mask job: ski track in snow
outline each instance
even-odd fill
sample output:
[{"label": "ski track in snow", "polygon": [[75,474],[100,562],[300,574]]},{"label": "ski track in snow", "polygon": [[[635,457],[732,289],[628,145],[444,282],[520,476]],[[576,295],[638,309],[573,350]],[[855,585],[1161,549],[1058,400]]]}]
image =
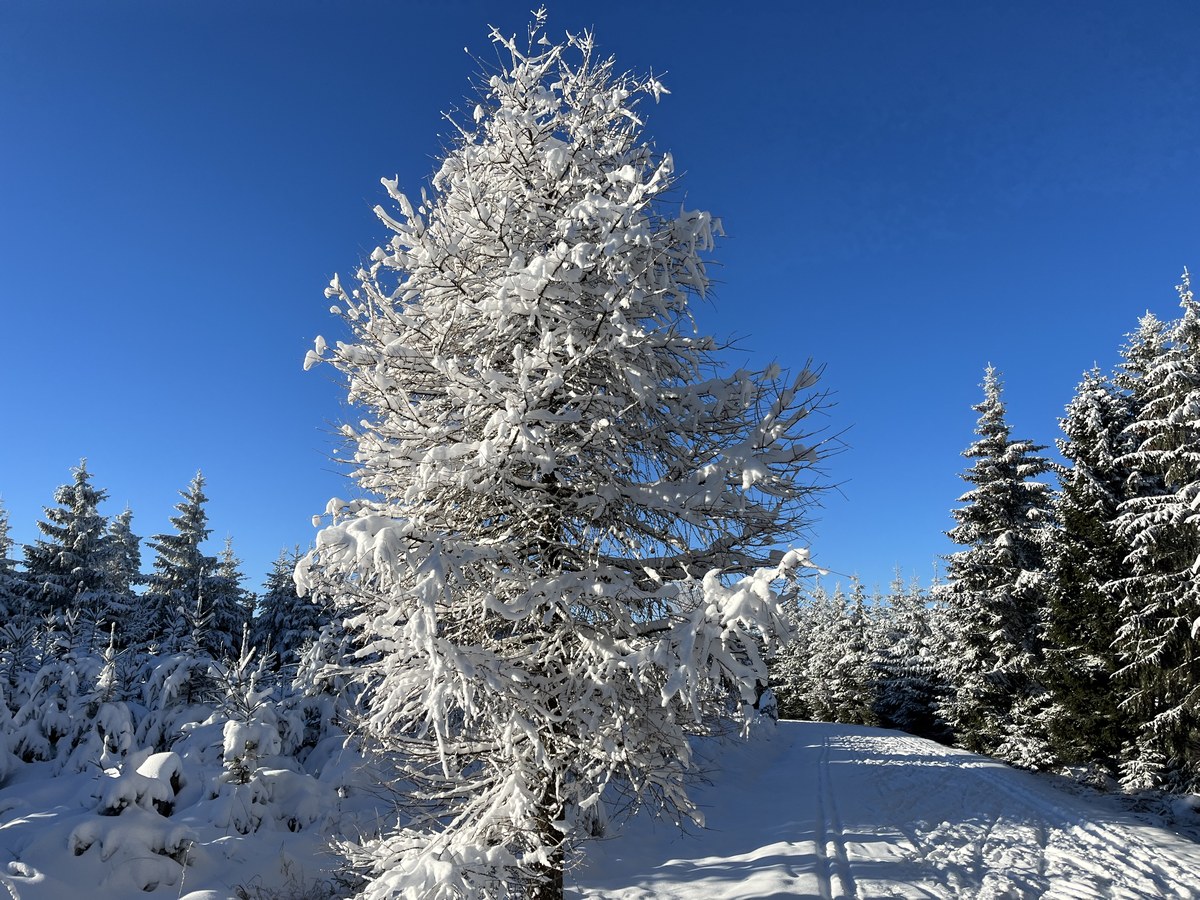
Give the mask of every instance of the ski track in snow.
[{"label": "ski track in snow", "polygon": [[628,823],[622,835],[587,848],[588,861],[576,874],[572,897],[596,900],[778,900],[801,897],[819,900],[873,900],[877,898],[984,900],[1048,898],[1052,900],[1187,900],[1200,897],[1200,846],[1165,829],[1144,824],[1104,799],[1079,796],[1059,789],[1045,779],[986,758],[892,731],[829,724],[788,722],[743,746],[728,743],[713,757],[720,770],[693,792],[707,817],[706,829],[675,835],[670,826],[643,817]]}]

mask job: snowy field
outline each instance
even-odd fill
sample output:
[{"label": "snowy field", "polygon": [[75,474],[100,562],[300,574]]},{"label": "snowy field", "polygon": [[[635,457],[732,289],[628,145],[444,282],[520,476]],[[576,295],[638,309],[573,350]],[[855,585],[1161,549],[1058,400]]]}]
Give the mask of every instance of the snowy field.
[{"label": "snowy field", "polygon": [[[682,834],[668,824],[637,818],[617,837],[591,846],[587,866],[573,873],[568,895],[577,900],[777,900],[788,898],[1200,898],[1200,846],[1121,809],[1115,798],[1062,790],[1044,778],[893,731],[831,724],[787,722],[746,742],[709,743],[701,747],[711,781],[694,789],[707,819],[706,828]],[[301,897],[301,887],[335,879],[338,861],[322,848],[329,834],[369,827],[375,802],[360,770],[333,752],[311,782],[276,773],[268,779],[276,806],[292,816],[309,806],[303,827],[293,833],[283,815],[244,835],[228,825],[229,810],[204,798],[203,767],[182,759],[182,784],[167,817],[150,801],[152,776],[170,777],[172,768],[145,764],[146,781],[90,774],[45,777],[48,763],[19,766],[0,794],[0,887],[3,900],[110,900],[147,895],[198,900]],[[97,813],[107,791],[110,806],[125,792],[131,802],[115,816]],[[304,796],[282,796],[287,787]]]},{"label": "snowy field", "polygon": [[1080,796],[1060,790],[1044,779],[977,756],[892,731],[831,724],[783,722],[775,734],[745,746],[728,748],[712,761],[711,784],[695,792],[706,813],[706,830],[683,835],[660,823],[634,821],[620,837],[592,848],[588,867],[576,874],[576,899],[605,900],[735,900],[925,898],[1200,898],[1200,845],[1120,811],[1113,797]]}]

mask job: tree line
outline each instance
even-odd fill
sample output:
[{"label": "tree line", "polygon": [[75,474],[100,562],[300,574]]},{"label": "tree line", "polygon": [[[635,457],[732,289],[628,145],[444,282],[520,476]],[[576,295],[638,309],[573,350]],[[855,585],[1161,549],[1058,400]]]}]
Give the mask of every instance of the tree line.
[{"label": "tree line", "polygon": [[773,673],[785,715],[894,726],[1033,768],[1073,767],[1132,790],[1192,791],[1200,784],[1200,309],[1186,272],[1178,289],[1182,314],[1168,323],[1147,312],[1129,336],[1114,372],[1086,371],[1061,419],[1060,463],[1041,455],[1045,447],[1011,436],[999,374],[987,367],[974,440],[963,453],[972,463],[961,475],[971,487],[960,497],[949,536],[961,549],[947,557],[944,578],[927,591],[895,582],[885,596],[868,597],[859,583],[830,593],[820,584],[798,593],[791,607],[797,637],[774,662]]},{"label": "tree line", "polygon": [[38,528],[41,536],[26,547],[18,563],[6,510],[0,508],[0,747],[0,779],[17,762],[47,762],[76,771],[88,766],[117,767],[134,748],[165,751],[183,736],[180,729],[188,721],[199,722],[226,705],[238,706],[251,671],[261,693],[256,706],[276,687],[279,699],[293,690],[304,651],[313,644],[331,613],[319,598],[298,596],[292,575],[300,550],[282,551],[267,577],[262,595],[248,592],[230,540],[216,556],[204,552],[210,535],[203,475],[198,473],[182,494],[169,530],[148,540],[155,556],[150,573],[142,573],[141,540],[132,530],[130,509],[110,518],[99,511],[108,494],[95,485],[84,460],[59,489]]},{"label": "tree line", "polygon": [[275,654],[282,663],[294,663],[303,644],[312,639],[329,616],[321,601],[297,596],[292,576],[300,551],[283,549],[271,568],[261,596],[248,591],[230,537],[216,556],[204,551],[210,537],[203,475],[199,472],[183,491],[169,532],[154,535],[147,541],[155,556],[150,573],[142,572],[141,538],[133,532],[131,509],[110,518],[100,512],[108,493],[94,485],[85,459],[72,472],[72,481],[59,487],[37,528],[41,537],[19,549],[10,538],[9,513],[0,506],[0,615],[7,624],[1,640],[9,653],[18,645],[30,647],[38,642],[29,636],[66,623],[89,652],[111,643],[118,648],[161,654],[175,653],[190,640],[213,658],[237,656],[246,631],[260,654]]}]

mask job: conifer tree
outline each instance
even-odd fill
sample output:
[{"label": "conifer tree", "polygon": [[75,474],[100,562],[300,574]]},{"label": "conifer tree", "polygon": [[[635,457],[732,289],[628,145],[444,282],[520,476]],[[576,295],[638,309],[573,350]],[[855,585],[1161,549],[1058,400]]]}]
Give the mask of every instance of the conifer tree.
[{"label": "conifer tree", "polygon": [[250,620],[254,604],[254,596],[242,586],[244,576],[241,571],[241,562],[234,553],[231,537],[227,537],[223,549],[218,555],[214,569],[204,578],[203,595],[205,599],[205,607],[211,617],[207,634],[201,646],[215,658],[237,658],[242,641],[242,635]]},{"label": "conifer tree", "polygon": [[849,639],[849,622],[847,614],[847,597],[839,582],[831,592],[819,591],[814,593],[810,610],[812,620],[809,626],[809,643],[807,648],[805,681],[807,706],[813,719],[819,721],[836,722],[841,719],[844,696],[839,679],[835,675]]},{"label": "conifer tree", "polygon": [[1108,583],[1124,578],[1127,547],[1116,534],[1115,521],[1130,480],[1131,470],[1119,462],[1131,448],[1127,430],[1134,418],[1131,397],[1117,390],[1111,380],[1095,369],[1086,373],[1060,424],[1066,437],[1057,442],[1061,454],[1070,464],[1059,471],[1060,488],[1055,497],[1055,517],[1059,527],[1047,558],[1047,652],[1046,683],[1053,696],[1046,723],[1055,757],[1066,764],[1097,764],[1115,773],[1122,747],[1129,739],[1118,704],[1123,692],[1114,675],[1120,666],[1114,644],[1121,611]]},{"label": "conifer tree", "polygon": [[208,611],[208,599],[205,594],[206,579],[214,573],[217,563],[216,558],[205,554],[202,549],[210,534],[205,506],[208,499],[203,491],[204,481],[202,473],[198,472],[187,488],[180,492],[183,500],[174,507],[179,512],[169,520],[175,531],[156,535],[149,540],[156,554],[143,605],[140,637],[143,642],[158,642],[168,652],[174,652],[190,629],[184,617],[198,608]]},{"label": "conifer tree", "polygon": [[983,401],[973,408],[979,413],[975,442],[962,454],[975,462],[961,477],[973,486],[958,501],[964,505],[952,512],[957,524],[947,535],[964,549],[948,557],[947,582],[941,592],[948,630],[948,671],[955,692],[944,702],[942,712],[960,742],[969,749],[1030,766],[1042,765],[1049,759],[1037,722],[1047,699],[1043,683],[1043,552],[1045,532],[1050,524],[1050,487],[1034,479],[1048,470],[1048,462],[1037,454],[1042,448],[1026,440],[1012,440],[1002,397],[1002,385],[993,366],[986,369]]},{"label": "conifer tree", "polygon": [[146,712],[137,728],[140,745],[160,751],[165,750],[182,734],[185,723],[205,721],[222,698],[218,663],[206,652],[204,645],[210,632],[211,617],[205,612],[202,597],[190,606],[182,606],[177,613],[178,617],[160,648],[161,653],[146,655],[146,672],[142,682],[142,702]]},{"label": "conifer tree", "polygon": [[84,459],[73,471],[72,483],[59,487],[53,496],[57,507],[45,508],[46,521],[36,523],[43,536],[25,548],[25,560],[27,591],[27,614],[38,620],[54,613],[79,614],[89,633],[100,633],[101,647],[107,638],[106,620],[116,602],[108,580],[109,543],[107,533],[107,520],[99,511],[99,505],[108,497],[106,492],[93,486]]},{"label": "conifer tree", "polygon": [[946,686],[940,671],[928,606],[929,597],[915,580],[906,587],[897,572],[886,603],[886,610],[879,624],[878,648],[874,658],[875,683],[874,712],[882,726],[937,740],[944,740],[949,736],[936,711],[946,696]]},{"label": "conifer tree", "polygon": [[127,506],[124,511],[110,521],[108,532],[109,549],[107,570],[110,585],[118,594],[128,595],[145,580],[141,573],[141,554],[140,539],[132,530],[132,512]]},{"label": "conifer tree", "polygon": [[872,725],[877,722],[873,709],[875,700],[873,662],[875,649],[874,622],[865,587],[857,576],[851,577],[849,598],[842,610],[842,620],[837,639],[832,648],[837,657],[829,674],[833,699],[834,720],[850,724]]},{"label": "conifer tree", "polygon": [[1151,369],[1156,368],[1168,345],[1170,325],[1161,321],[1151,312],[1147,311],[1138,321],[1138,329],[1128,336],[1127,344],[1122,348],[1122,360],[1113,378],[1113,383],[1122,394],[1128,398],[1136,414],[1145,405],[1150,387],[1147,376]]},{"label": "conifer tree", "polygon": [[273,654],[279,666],[293,667],[297,665],[306,646],[316,640],[322,628],[330,620],[329,612],[320,599],[310,594],[301,597],[296,588],[294,572],[302,556],[298,547],[290,552],[283,549],[273,564],[264,586],[266,591],[259,597],[253,632],[253,641],[263,654]]},{"label": "conifer tree", "polygon": [[796,592],[795,600],[784,603],[784,613],[789,625],[789,638],[772,659],[770,667],[770,684],[777,696],[780,718],[797,719],[818,719],[813,706],[813,687],[811,679],[811,659],[816,650],[831,607],[827,592],[819,579],[814,579],[811,584]]},{"label": "conifer tree", "polygon": [[307,363],[326,359],[347,376],[350,400],[366,417],[344,432],[356,444],[355,477],[368,499],[330,503],[335,520],[300,567],[297,578],[337,599],[359,635],[370,734],[404,753],[432,815],[364,847],[365,897],[561,897],[566,849],[598,815],[605,785],[618,783],[678,818],[696,814],[684,790],[691,759],[687,734],[733,694],[736,710],[749,714],[782,621],[770,584],[804,559],[800,553],[770,554],[802,521],[819,452],[802,433],[814,377],[722,370],[713,340],[696,336],[687,303],[709,289],[703,259],[715,232],[710,214],[666,207],[675,169],[642,138],[637,97],[664,93],[659,81],[618,74],[585,33],[557,46],[542,36],[540,16],[526,47],[492,32],[506,63],[491,79],[418,205],[385,181],[399,213],[378,212],[392,236],[346,290],[335,277],[327,292],[353,332],[351,343],[318,342]]},{"label": "conifer tree", "polygon": [[[6,622],[11,621],[20,608],[25,590],[25,585],[20,573],[16,570],[16,561],[12,556],[13,542],[10,536],[9,513],[0,501],[0,619]],[[4,640],[0,635],[0,646]]]},{"label": "conifer tree", "polygon": [[1137,447],[1118,461],[1136,472],[1137,493],[1122,504],[1116,522],[1117,535],[1128,545],[1128,575],[1110,583],[1121,604],[1122,623],[1117,638],[1128,694],[1123,702],[1138,732],[1124,763],[1133,787],[1165,785],[1189,789],[1200,777],[1200,758],[1195,749],[1200,737],[1200,647],[1195,628],[1200,619],[1200,585],[1196,577],[1196,561],[1200,556],[1200,368],[1200,311],[1185,271],[1179,291],[1183,315],[1170,327],[1167,345],[1148,362],[1140,383],[1142,402],[1129,432]]},{"label": "conifer tree", "polygon": [[81,706],[81,694],[95,661],[90,648],[94,643],[93,624],[87,621],[78,607],[47,615],[36,641],[39,658],[21,705],[13,716],[14,751],[26,760],[55,760],[61,767],[89,724]]}]

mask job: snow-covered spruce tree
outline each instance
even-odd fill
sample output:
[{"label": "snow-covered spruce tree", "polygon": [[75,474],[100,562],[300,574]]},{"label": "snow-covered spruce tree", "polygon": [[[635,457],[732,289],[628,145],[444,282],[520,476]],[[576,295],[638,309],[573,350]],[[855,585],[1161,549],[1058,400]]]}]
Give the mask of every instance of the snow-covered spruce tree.
[{"label": "snow-covered spruce tree", "polygon": [[1131,448],[1127,430],[1134,416],[1130,396],[1117,390],[1111,379],[1094,369],[1085,374],[1060,424],[1065,436],[1057,441],[1060,453],[1070,464],[1058,471],[1060,487],[1055,496],[1055,517],[1059,527],[1047,553],[1046,685],[1052,694],[1046,725],[1055,759],[1070,765],[1097,765],[1115,774],[1122,746],[1129,740],[1118,705],[1122,691],[1114,676],[1119,667],[1114,641],[1119,624],[1119,605],[1107,585],[1124,577],[1127,547],[1117,536],[1114,523],[1129,482],[1130,469],[1118,462]]},{"label": "snow-covered spruce tree", "polygon": [[258,607],[252,626],[253,644],[264,654],[273,653],[277,666],[294,670],[307,646],[316,640],[331,617],[326,605],[311,594],[300,597],[295,582],[294,573],[302,555],[297,547],[292,551],[282,550],[273,565],[264,585],[264,593],[258,597]]},{"label": "snow-covered spruce tree", "polygon": [[242,635],[250,620],[255,601],[254,595],[243,587],[244,576],[241,571],[241,561],[234,552],[231,537],[227,537],[224,546],[218,555],[215,568],[205,579],[204,590],[205,607],[211,618],[205,649],[216,658],[238,659]]},{"label": "snow-covered spruce tree", "polygon": [[791,637],[775,655],[772,665],[772,685],[777,688],[781,715],[790,718],[802,718],[820,721],[838,721],[838,707],[831,675],[841,657],[847,634],[846,598],[839,583],[831,594],[819,580],[815,580],[801,592],[801,601],[794,610],[785,606],[785,614],[791,625]]},{"label": "snow-covered spruce tree", "polygon": [[860,681],[855,670],[862,655],[846,651],[853,645],[855,627],[847,595],[839,582],[831,593],[816,589],[811,593],[808,614],[811,618],[806,628],[809,638],[805,662],[806,703],[812,718],[819,721],[840,722],[854,718],[853,708],[858,705]]},{"label": "snow-covered spruce tree", "polygon": [[144,655],[144,675],[139,679],[142,689],[142,702],[145,712],[138,725],[138,744],[156,751],[166,751],[186,733],[185,725],[204,722],[220,702],[223,695],[218,662],[211,657],[204,647],[206,636],[210,634],[210,618],[204,610],[202,601],[197,601],[191,608],[181,607],[177,613],[180,624],[172,628],[163,652]]},{"label": "snow-covered spruce tree", "polygon": [[567,852],[612,786],[663,807],[673,819],[697,815],[684,790],[692,759],[687,738],[716,704],[749,712],[782,621],[771,585],[804,559],[802,553],[771,554],[771,548],[793,536],[812,497],[819,450],[800,431],[813,406],[811,372],[784,381],[778,370],[722,372],[713,340],[695,335],[688,302],[709,290],[704,261],[716,225],[708,213],[668,208],[674,164],[644,141],[636,99],[664,93],[655,79],[616,74],[613,61],[596,58],[590,33],[549,43],[540,14],[526,49],[492,31],[508,64],[483,86],[479,103],[416,207],[391,180],[384,182],[400,213],[376,212],[393,235],[345,289],[336,277],[327,292],[354,335],[331,349],[319,338],[306,364],[327,360],[347,376],[350,400],[365,416],[345,433],[355,444],[356,481],[372,499],[330,502],[333,519],[297,571],[298,582],[338,601],[359,633],[368,731],[386,747],[404,754],[430,815],[360,849],[357,861],[368,870],[364,898],[561,897]]},{"label": "snow-covered spruce tree", "polygon": [[[12,556],[13,542],[10,536],[8,511],[0,502],[0,621],[10,622],[18,612],[22,604],[25,591],[24,581],[16,568],[16,561]],[[3,647],[4,637],[0,632],[0,648]]]},{"label": "snow-covered spruce tree", "polygon": [[65,771],[80,772],[95,768],[101,771],[122,765],[133,747],[134,727],[133,714],[126,700],[130,695],[130,685],[121,664],[122,660],[116,644],[115,626],[110,629],[110,643],[100,654],[88,656],[74,661],[72,674],[78,678],[78,688],[65,712],[74,727],[70,742],[59,754],[58,763]]},{"label": "snow-covered spruce tree", "polygon": [[109,551],[106,517],[100,514],[98,507],[108,497],[106,492],[93,486],[84,460],[72,471],[72,482],[57,489],[53,497],[58,507],[45,507],[46,520],[36,523],[43,536],[25,548],[27,595],[26,613],[37,620],[56,612],[79,612],[81,622],[89,633],[98,633],[100,644],[93,649],[99,650],[107,640],[107,624],[114,616],[113,608],[121,602],[110,587],[107,570]]},{"label": "snow-covered spruce tree", "polygon": [[1128,787],[1168,786],[1192,789],[1200,780],[1200,646],[1196,631],[1200,618],[1200,583],[1197,579],[1197,560],[1200,556],[1200,310],[1186,272],[1179,290],[1183,315],[1170,327],[1168,344],[1149,363],[1141,380],[1142,402],[1129,431],[1137,447],[1118,461],[1134,471],[1138,493],[1122,503],[1116,523],[1117,536],[1129,546],[1127,577],[1110,583],[1121,604],[1121,626],[1116,637],[1127,692],[1123,705],[1138,732],[1124,763]]},{"label": "snow-covered spruce tree", "polygon": [[797,586],[794,597],[786,597],[783,607],[785,618],[789,625],[789,637],[772,658],[769,666],[770,684],[777,697],[780,718],[791,719],[816,719],[811,704],[810,662],[822,623],[818,618],[817,610],[829,610],[830,603],[827,593],[819,579],[813,579],[811,584]]},{"label": "snow-covered spruce tree", "polygon": [[[109,552],[107,568],[110,585],[119,593],[126,596],[130,595],[135,587],[142,584],[145,580],[141,573],[141,554],[140,537],[133,532],[132,527],[133,510],[127,508],[109,522],[108,533]],[[123,618],[127,620],[127,611]]]},{"label": "snow-covered spruce tree", "polygon": [[961,744],[972,750],[1001,757],[1021,765],[1037,767],[1050,761],[1038,724],[1048,698],[1043,683],[1043,551],[1050,522],[1050,488],[1035,479],[1049,469],[1049,463],[1037,454],[1042,448],[1024,440],[1012,440],[1002,397],[1002,385],[993,366],[985,372],[983,401],[973,408],[979,413],[975,442],[962,454],[975,462],[961,476],[973,486],[958,501],[964,505],[952,513],[958,524],[947,534],[953,542],[966,548],[946,558],[948,583],[940,590],[948,631],[948,675],[954,689],[940,710]]},{"label": "snow-covered spruce tree", "polygon": [[873,659],[874,677],[874,712],[882,726],[937,740],[946,740],[947,732],[936,711],[946,694],[945,683],[941,675],[931,624],[928,595],[915,580],[905,587],[898,572],[877,626],[877,648]]},{"label": "snow-covered spruce tree", "polygon": [[[175,507],[179,514],[169,518],[175,532],[155,535],[149,541],[156,554],[143,603],[139,625],[141,643],[156,643],[165,652],[172,653],[178,650],[190,628],[184,614],[200,607],[208,617],[209,627],[213,626],[206,593],[206,581],[216,570],[217,558],[205,554],[200,547],[211,535],[205,505],[208,499],[203,490],[204,480],[202,473],[198,472],[187,488],[180,492],[182,499]],[[200,644],[206,648],[214,642],[205,637]],[[216,643],[223,649],[227,642],[217,639]]]},{"label": "snow-covered spruce tree", "polygon": [[64,766],[72,751],[91,724],[84,696],[90,683],[98,673],[100,657],[91,650],[95,642],[94,624],[86,620],[79,608],[48,615],[35,642],[40,650],[37,670],[30,679],[24,702],[14,715],[12,722],[14,751],[26,760],[55,760],[58,767]]},{"label": "snow-covered spruce tree", "polygon": [[871,725],[878,723],[873,711],[875,696],[875,682],[873,662],[875,643],[873,614],[878,605],[869,602],[865,587],[856,574],[850,581],[850,593],[842,612],[842,626],[839,631],[840,639],[833,649],[837,657],[828,675],[833,702],[835,720],[843,723]]}]

